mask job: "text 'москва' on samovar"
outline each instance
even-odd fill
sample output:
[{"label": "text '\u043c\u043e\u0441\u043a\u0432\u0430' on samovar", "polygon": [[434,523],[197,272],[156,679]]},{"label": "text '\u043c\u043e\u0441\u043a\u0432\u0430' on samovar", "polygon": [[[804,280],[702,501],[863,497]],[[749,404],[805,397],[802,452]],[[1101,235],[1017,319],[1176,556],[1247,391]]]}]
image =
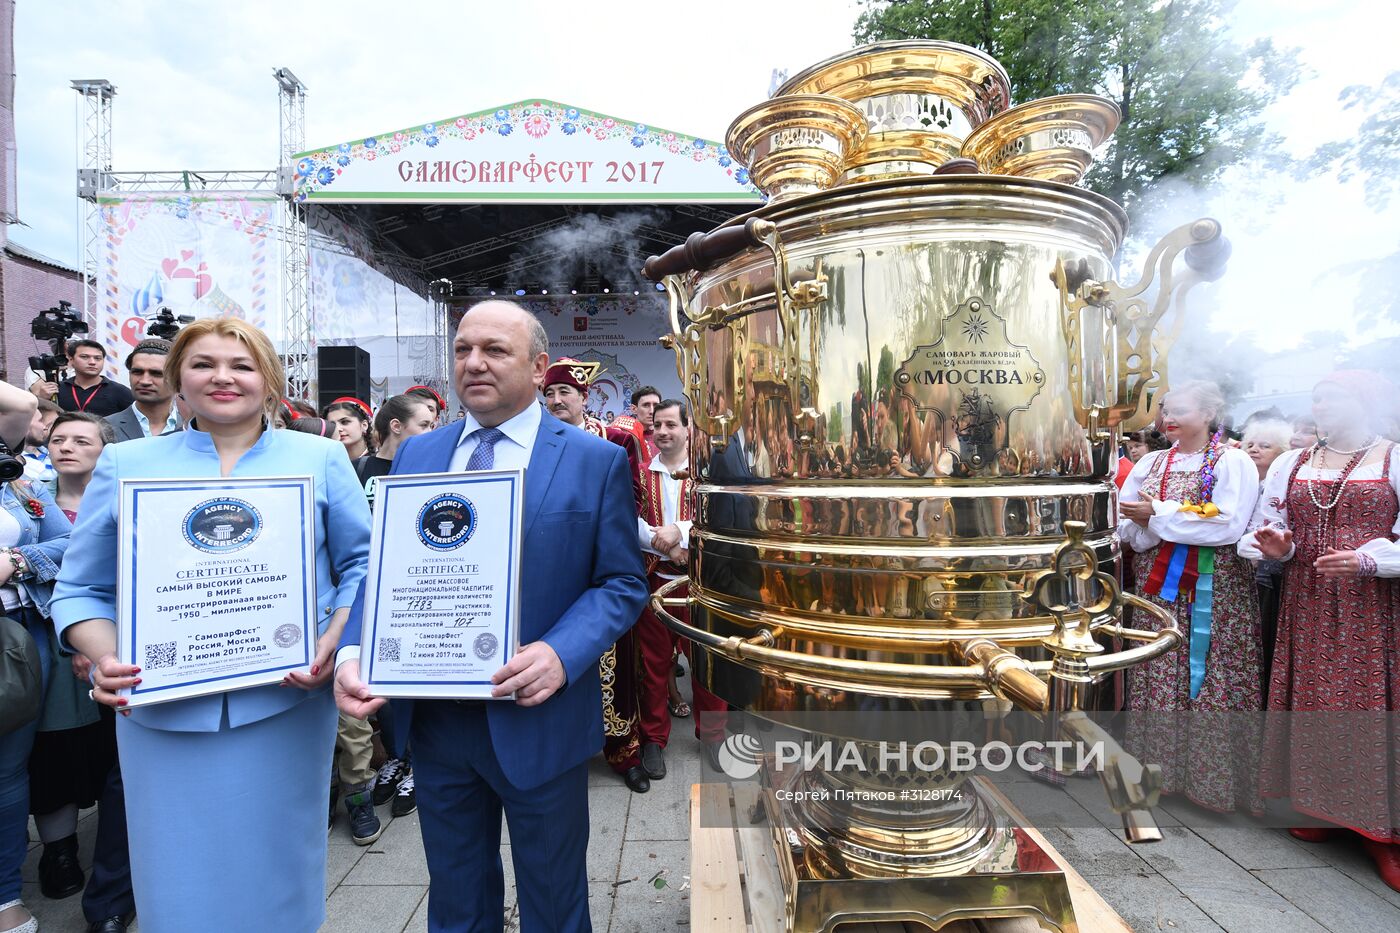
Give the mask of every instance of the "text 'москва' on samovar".
[{"label": "text '\u043c\u043e\u0441\u043a\u0432\u0430' on samovar", "polygon": [[[769,199],[766,205],[647,262],[646,274],[667,286],[678,369],[693,412],[692,468],[697,494],[688,599],[655,598],[670,627],[693,640],[698,681],[737,708],[762,716],[801,710],[852,710],[905,701],[914,709],[997,697],[1044,717],[1058,733],[1110,748],[1101,777],[1131,841],[1151,840],[1160,773],[1131,759],[1084,716],[1105,676],[1173,650],[1182,638],[1168,614],[1118,588],[1113,473],[1119,433],[1147,423],[1164,380],[1170,335],[1159,324],[1194,284],[1217,276],[1229,250],[1216,222],[1203,219],[1176,230],[1155,246],[1139,284],[1113,282],[1113,260],[1125,237],[1126,217],[1119,205],[1075,185],[1120,121],[1113,103],[1092,95],[1065,95],[1011,107],[1008,76],[995,60],[972,47],[923,40],[869,45],[808,68],[733,123],[726,143]],[[956,802],[844,808],[839,817],[765,795],[785,891],[787,929],[828,931],[840,922],[898,918],[938,927],[956,917],[1028,915],[1048,930],[1078,930],[1062,874],[1026,856],[1035,843],[1012,831],[999,804],[970,780]],[[873,780],[868,770],[838,768],[793,779],[835,786]],[[1151,624],[1130,629],[1123,613],[1129,603]]]}]

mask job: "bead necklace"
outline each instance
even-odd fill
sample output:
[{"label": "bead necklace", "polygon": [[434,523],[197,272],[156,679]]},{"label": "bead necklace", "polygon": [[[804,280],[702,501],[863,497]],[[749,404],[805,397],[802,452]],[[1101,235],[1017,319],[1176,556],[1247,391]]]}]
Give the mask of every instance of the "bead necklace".
[{"label": "bead necklace", "polygon": [[[1335,543],[1331,536],[1333,511],[1339,504],[1351,475],[1379,440],[1378,436],[1367,447],[1356,450],[1343,469],[1336,483],[1336,487],[1327,504],[1319,501],[1316,491],[1316,481],[1314,476],[1304,480],[1305,489],[1310,500],[1319,511],[1317,538],[1320,548],[1329,546],[1329,542]],[[1321,467],[1317,464],[1318,452],[1324,448],[1319,444],[1313,446],[1308,455],[1308,460],[1315,473],[1321,473]]]},{"label": "bead necklace", "polygon": [[[1324,503],[1318,499],[1316,491],[1316,477],[1309,477],[1304,482],[1310,500],[1316,507],[1324,512],[1329,512],[1337,507],[1344,492],[1346,484],[1350,476],[1379,441],[1377,436],[1366,446],[1350,452],[1352,456],[1343,469],[1329,502]],[[1315,473],[1320,474],[1322,469],[1318,461],[1318,454],[1326,449],[1320,444],[1315,444],[1309,454],[1309,464]],[[1338,453],[1348,453],[1343,450]]]},{"label": "bead necklace", "polygon": [[1323,438],[1319,440],[1316,446],[1327,451],[1333,452],[1344,455],[1351,455],[1364,450],[1368,451],[1379,442],[1379,435],[1374,435],[1370,442],[1363,447],[1351,450],[1347,450],[1334,447],[1330,445],[1327,438]]},{"label": "bead necklace", "polygon": [[[1198,490],[1195,494],[1187,493],[1183,499],[1183,509],[1198,512],[1205,517],[1211,517],[1206,510],[1206,505],[1212,501],[1215,478],[1215,467],[1224,450],[1221,441],[1223,434],[1223,427],[1211,437],[1200,452],[1203,456],[1202,463],[1198,473],[1199,479]],[[1159,500],[1167,500],[1167,486],[1173,460],[1180,451],[1180,442],[1176,442],[1167,453],[1159,486]],[[1218,515],[1218,507],[1211,507],[1210,512]]]}]

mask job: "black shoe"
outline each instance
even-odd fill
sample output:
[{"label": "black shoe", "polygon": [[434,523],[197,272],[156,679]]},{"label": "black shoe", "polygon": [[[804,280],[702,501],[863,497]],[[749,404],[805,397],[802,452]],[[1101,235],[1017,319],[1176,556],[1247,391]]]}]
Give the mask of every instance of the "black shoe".
[{"label": "black shoe", "polygon": [[338,791],[332,791],[329,798],[328,834],[333,829],[335,822],[339,797]]},{"label": "black shoe", "polygon": [[724,773],[719,757],[719,751],[724,742],[721,741],[717,742],[701,742],[703,758],[715,772]]},{"label": "black shoe", "polygon": [[40,890],[44,897],[53,900],[63,899],[81,891],[85,884],[85,877],[78,859],[78,842],[75,834],[45,845],[38,866]]},{"label": "black shoe", "polygon": [[624,781],[630,790],[639,794],[648,792],[651,785],[646,771],[640,766],[633,766],[624,773]]},{"label": "black shoe", "polygon": [[400,781],[391,806],[391,816],[395,818],[403,817],[412,814],[416,809],[416,799],[414,777],[410,768]]},{"label": "black shoe", "polygon": [[667,770],[662,746],[655,743],[648,743],[643,746],[641,757],[641,765],[651,780],[660,780],[666,776]]},{"label": "black shoe", "polygon": [[361,792],[350,794],[345,798],[345,804],[351,820],[351,833],[353,842],[358,845],[370,845],[380,837],[384,828],[379,819],[372,803],[370,791],[367,789]]},{"label": "black shoe", "polygon": [[379,769],[375,779],[372,796],[373,803],[377,806],[387,803],[395,796],[398,786],[408,772],[405,762],[400,759],[388,759]]},{"label": "black shoe", "polygon": [[102,921],[92,923],[88,925],[88,933],[125,933],[129,925],[135,920],[135,912],[115,915]]}]

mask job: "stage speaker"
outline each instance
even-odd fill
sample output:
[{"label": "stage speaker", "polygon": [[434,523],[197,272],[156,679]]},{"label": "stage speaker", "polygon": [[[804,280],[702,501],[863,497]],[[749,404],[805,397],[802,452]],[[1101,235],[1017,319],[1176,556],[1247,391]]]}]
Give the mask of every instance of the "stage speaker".
[{"label": "stage speaker", "polygon": [[318,388],[317,407],[319,412],[338,397],[351,396],[369,404],[370,399],[370,354],[357,346],[321,346],[317,348],[318,364]]}]

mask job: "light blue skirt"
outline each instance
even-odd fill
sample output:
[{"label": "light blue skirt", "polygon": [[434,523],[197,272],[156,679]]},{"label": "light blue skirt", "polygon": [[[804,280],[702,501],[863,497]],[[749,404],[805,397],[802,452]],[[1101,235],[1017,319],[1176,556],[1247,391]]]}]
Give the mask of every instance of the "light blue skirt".
[{"label": "light blue skirt", "polygon": [[321,690],[283,713],[230,730],[225,718],[219,732],[179,732],[149,729],[118,715],[117,734],[126,798],[133,885],[141,933],[190,933],[201,929],[226,933],[312,933],[324,922],[329,778],[336,726],[336,709],[329,689]]}]

